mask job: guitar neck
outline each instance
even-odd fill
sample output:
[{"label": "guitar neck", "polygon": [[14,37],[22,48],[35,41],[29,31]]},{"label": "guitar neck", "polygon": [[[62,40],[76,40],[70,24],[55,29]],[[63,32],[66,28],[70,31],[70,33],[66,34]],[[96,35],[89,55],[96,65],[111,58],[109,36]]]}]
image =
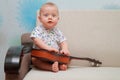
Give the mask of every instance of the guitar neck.
[{"label": "guitar neck", "polygon": [[101,64],[103,63],[97,60],[86,57],[81,57],[83,58],[79,57],[76,57],[70,56],[71,60],[72,59],[84,60],[96,63]]},{"label": "guitar neck", "polygon": [[83,60],[89,60],[89,58],[85,58],[81,57],[83,58],[79,57],[76,57],[70,56],[71,59]]}]

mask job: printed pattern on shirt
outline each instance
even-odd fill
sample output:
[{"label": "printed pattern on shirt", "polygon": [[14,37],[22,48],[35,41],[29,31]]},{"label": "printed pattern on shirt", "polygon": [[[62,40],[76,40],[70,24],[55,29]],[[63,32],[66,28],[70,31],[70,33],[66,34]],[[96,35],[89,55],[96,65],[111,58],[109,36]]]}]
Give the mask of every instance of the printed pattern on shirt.
[{"label": "printed pattern on shirt", "polygon": [[36,26],[32,32],[30,37],[34,37],[39,38],[46,44],[49,46],[53,47],[57,49],[59,49],[59,44],[64,41],[66,40],[66,39],[62,33],[58,28],[50,29],[52,30],[47,30],[42,26],[38,26],[37,28]]}]

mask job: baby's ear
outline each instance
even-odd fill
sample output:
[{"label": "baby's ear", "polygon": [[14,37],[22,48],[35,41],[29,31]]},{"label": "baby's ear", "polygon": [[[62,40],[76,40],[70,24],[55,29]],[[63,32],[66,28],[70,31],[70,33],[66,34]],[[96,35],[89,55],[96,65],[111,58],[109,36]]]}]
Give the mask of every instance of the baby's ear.
[{"label": "baby's ear", "polygon": [[38,17],[39,21],[41,18],[39,15]]},{"label": "baby's ear", "polygon": [[58,16],[58,21],[60,19]]},{"label": "baby's ear", "polygon": [[41,23],[41,17],[39,16],[37,16],[36,26],[39,26]]}]

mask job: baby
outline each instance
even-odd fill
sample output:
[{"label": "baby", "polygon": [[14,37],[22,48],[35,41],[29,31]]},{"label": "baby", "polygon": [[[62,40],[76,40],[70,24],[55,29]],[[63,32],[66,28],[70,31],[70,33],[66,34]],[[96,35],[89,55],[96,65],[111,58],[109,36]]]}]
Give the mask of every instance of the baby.
[{"label": "baby", "polygon": [[[59,20],[59,12],[57,6],[53,3],[50,2],[43,4],[41,8],[40,9],[39,15],[39,19],[41,23],[41,24],[42,25],[35,27],[31,34],[31,36],[30,36],[33,41],[34,45],[33,48],[42,49],[43,49],[47,50],[51,52],[51,51],[58,52],[61,54],[68,55],[70,55],[70,53],[68,49],[68,45],[67,44],[66,39],[62,33],[56,26]],[[38,68],[44,70],[50,70],[48,71],[58,72],[60,70],[66,70],[68,66],[69,65],[64,64],[60,64],[56,61],[52,63],[47,61],[42,60],[34,58],[32,58],[32,62],[34,66],[35,65]]]}]

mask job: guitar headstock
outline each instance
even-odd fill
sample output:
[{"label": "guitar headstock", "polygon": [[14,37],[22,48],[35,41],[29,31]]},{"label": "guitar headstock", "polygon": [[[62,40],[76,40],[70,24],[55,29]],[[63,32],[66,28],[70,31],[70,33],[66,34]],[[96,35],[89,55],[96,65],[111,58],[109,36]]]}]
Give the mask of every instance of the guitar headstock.
[{"label": "guitar headstock", "polygon": [[103,63],[98,60],[92,59],[90,58],[86,59],[90,62],[92,67],[98,67]]}]

